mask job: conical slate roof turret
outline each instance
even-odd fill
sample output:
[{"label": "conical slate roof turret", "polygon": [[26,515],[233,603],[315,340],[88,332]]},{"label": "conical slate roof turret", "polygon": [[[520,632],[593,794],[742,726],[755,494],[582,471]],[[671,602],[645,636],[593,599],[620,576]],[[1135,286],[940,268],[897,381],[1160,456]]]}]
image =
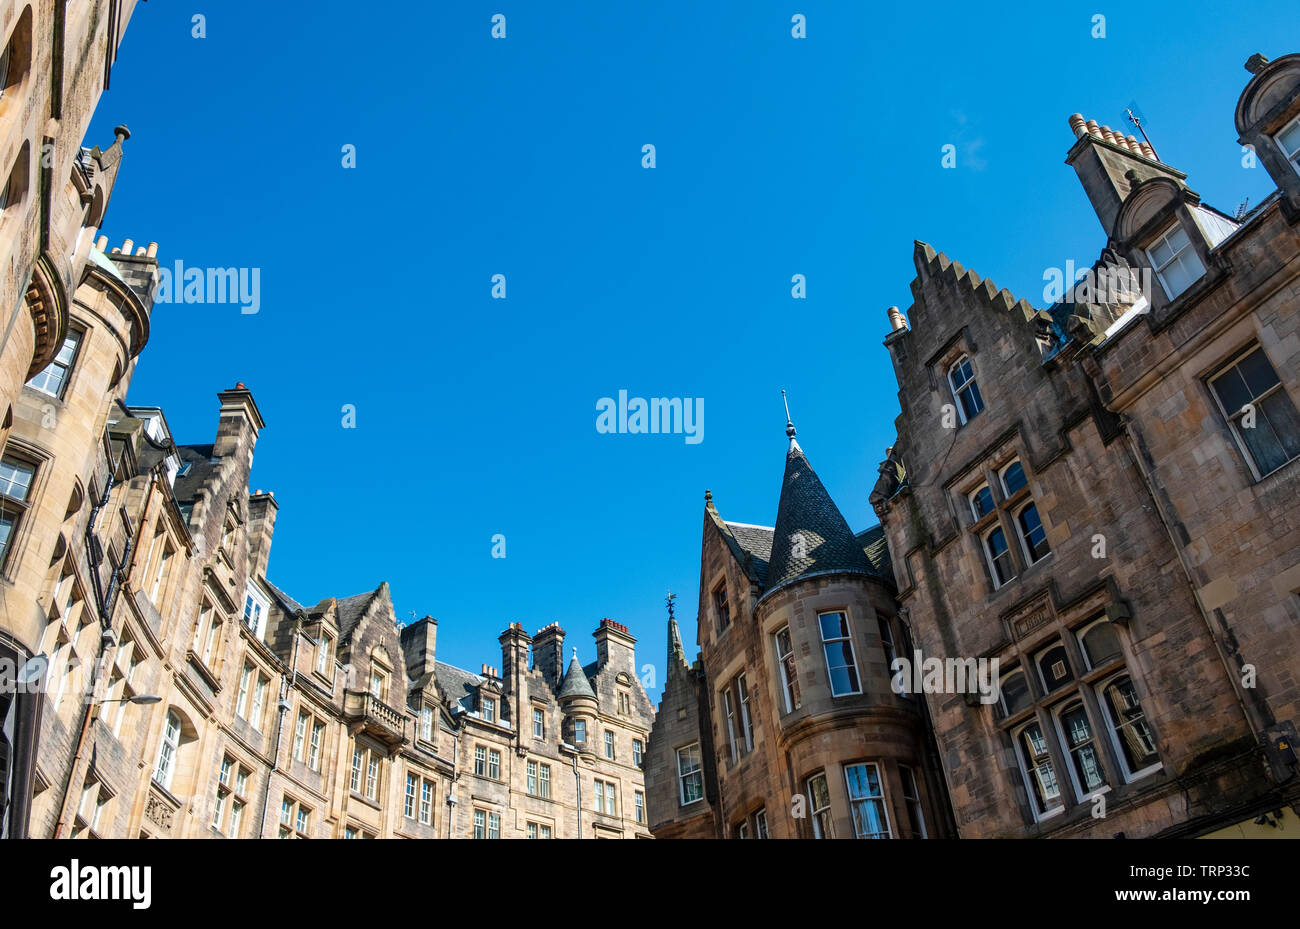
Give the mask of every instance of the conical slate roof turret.
[{"label": "conical slate roof turret", "polygon": [[595,698],[595,694],[577,656],[577,650],[575,646],[572,658],[557,696],[561,699],[569,697],[586,697]]},{"label": "conical slate roof turret", "polygon": [[787,435],[790,440],[767,574],[767,586],[770,591],[802,576],[830,572],[875,573],[865,555],[861,542],[856,538],[815,472],[795,437],[795,429],[787,414]]}]

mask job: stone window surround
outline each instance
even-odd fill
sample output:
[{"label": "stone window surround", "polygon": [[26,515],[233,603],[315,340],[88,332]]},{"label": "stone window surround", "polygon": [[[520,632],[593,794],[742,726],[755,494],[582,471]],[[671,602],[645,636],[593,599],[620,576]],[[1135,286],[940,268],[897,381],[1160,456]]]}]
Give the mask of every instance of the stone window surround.
[{"label": "stone window surround", "polygon": [[1198,374],[1195,379],[1199,382],[1207,406],[1216,413],[1221,427],[1227,434],[1231,447],[1235,449],[1251,477],[1250,486],[1258,484],[1293,467],[1300,458],[1293,458],[1267,474],[1261,475],[1255,461],[1237,435],[1221,402],[1212,385],[1212,380],[1226,372],[1257,348],[1261,350],[1279,378],[1281,391],[1285,391],[1294,404],[1296,399],[1291,393],[1282,372],[1274,362],[1268,350],[1258,337],[1258,333],[1252,330],[1248,338],[1236,348],[1224,354]]},{"label": "stone window surround", "polygon": [[[994,451],[971,470],[976,472],[952,488],[964,504],[957,508],[964,513],[964,520],[980,551],[980,559],[992,591],[1008,588],[1013,580],[1024,577],[1028,572],[1049,560],[1054,550],[1036,561],[1032,561],[1019,522],[1019,516],[1029,502],[1038,505],[1033,493],[1031,474],[1026,466],[1027,458],[1011,444]],[[997,583],[987,545],[987,537],[996,528],[1001,528],[1007,541],[1015,573],[1003,583]],[[1026,484],[1012,495],[1006,495],[1003,477],[1007,469],[1018,460],[1026,474]],[[993,500],[993,509],[977,520],[971,502],[974,495],[985,486],[989,487]],[[1039,510],[1039,517],[1046,533],[1048,524]],[[1012,537],[1020,541],[1016,547],[1009,544]]]},{"label": "stone window surround", "polygon": [[[1072,775],[1072,767],[1058,724],[1059,711],[1071,702],[1082,701],[1107,775],[1122,774],[1123,787],[1163,769],[1163,765],[1130,774],[1120,757],[1109,718],[1099,698],[1099,687],[1121,674],[1130,675],[1145,713],[1149,711],[1151,697],[1138,674],[1130,669],[1123,625],[1113,623],[1122,653],[1090,669],[1078,636],[1099,620],[1107,619],[1100,599],[1093,596],[1063,617],[1053,612],[1051,619],[1022,640],[1010,642],[1003,651],[1008,653],[1001,663],[1000,681],[1018,671],[1023,673],[1027,684],[1029,705],[1012,716],[1002,716],[1001,701],[991,705],[995,724],[1004,732],[1014,765],[1017,781],[1025,790],[1033,822],[1041,823],[1064,813],[1086,808],[1089,798],[1079,796]],[[1025,725],[1036,721],[1048,742],[1048,751],[1064,800],[1062,806],[1039,814],[1032,799],[1032,790],[1016,738]],[[1036,656],[1059,642],[1065,648],[1074,678],[1047,694],[1036,670]],[[1112,782],[1089,796],[1095,796],[1117,788]],[[1067,795],[1063,785],[1068,782],[1071,793]]]}]

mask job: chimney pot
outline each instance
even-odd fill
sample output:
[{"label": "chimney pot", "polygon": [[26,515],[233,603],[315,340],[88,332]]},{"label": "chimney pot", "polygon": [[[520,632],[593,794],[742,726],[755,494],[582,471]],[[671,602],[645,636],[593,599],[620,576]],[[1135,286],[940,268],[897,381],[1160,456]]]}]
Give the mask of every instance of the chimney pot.
[{"label": "chimney pot", "polygon": [[128,255],[132,254],[134,244],[133,240],[128,238],[124,242],[121,249],[122,253]]},{"label": "chimney pot", "polygon": [[888,309],[888,316],[892,331],[898,331],[907,329],[907,323],[897,306],[890,306]]},{"label": "chimney pot", "polygon": [[158,242],[150,242],[147,247],[146,256],[150,258],[156,258],[158,247]]},{"label": "chimney pot", "polygon": [[1087,130],[1084,118],[1080,113],[1074,113],[1069,118],[1069,124],[1077,139],[1087,134]]},{"label": "chimney pot", "polygon": [[96,247],[102,252],[108,252],[108,237],[105,235],[100,235],[96,241]]}]

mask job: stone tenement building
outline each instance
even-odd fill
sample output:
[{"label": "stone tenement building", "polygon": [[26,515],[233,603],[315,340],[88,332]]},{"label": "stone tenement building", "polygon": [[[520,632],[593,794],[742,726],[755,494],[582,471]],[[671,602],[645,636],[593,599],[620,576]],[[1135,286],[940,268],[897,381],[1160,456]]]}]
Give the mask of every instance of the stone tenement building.
[{"label": "stone tenement building", "polygon": [[668,672],[647,758],[651,828],[656,837],[827,838],[945,837],[952,834],[943,782],[928,731],[925,704],[914,695],[893,692],[889,667],[897,653],[911,651],[905,627],[899,622],[887,547],[879,527],[855,535],[821,483],[787,423],[789,443],[775,524],[771,527],[724,521],[706,493],[701,562],[698,640],[702,656],[693,668],[687,665],[676,622],[670,610]]},{"label": "stone tenement building", "polygon": [[654,712],[635,674],[634,639],[624,626],[606,618],[595,631],[596,661],[562,668],[564,632],[554,623],[531,638],[516,622],[501,635],[502,663],[473,674],[436,660],[436,622],[428,618],[398,629],[386,583],[370,592],[303,606],[268,581],[266,572],[278,507],[272,494],[248,491],[249,471],[264,417],[243,383],[221,393],[215,442],[177,447],[161,409],[124,403],[136,358],[145,344],[157,271],[156,247],[104,250],[102,238],[91,253],[69,317],[69,331],[80,334],[75,352],[40,372],[19,394],[0,476],[0,495],[11,511],[0,600],[5,634],[37,658],[35,686],[14,696],[11,662],[0,712],[11,721],[21,700],[26,724],[3,748],[5,830],[12,837],[648,837],[641,759]]},{"label": "stone tenement building", "polygon": [[[107,88],[121,38],[136,0],[101,0],[72,4],[49,0],[27,3],[5,0],[0,3],[0,209],[0,266],[6,268],[0,287],[0,306],[10,308],[0,331],[0,445],[6,484],[0,502],[0,586],[7,612],[0,614],[0,669],[19,669],[38,653],[42,623],[35,613],[35,591],[44,575],[35,560],[20,564],[10,551],[21,538],[23,522],[31,532],[47,514],[30,509],[25,487],[16,487],[10,477],[30,472],[42,455],[59,454],[67,449],[32,447],[11,440],[21,396],[30,396],[29,380],[48,394],[39,415],[48,419],[62,414],[58,374],[77,353],[84,334],[70,326],[71,302],[91,258],[92,243],[111,197],[128,131],[119,126],[116,141],[105,151],[80,147],[102,91]],[[0,694],[0,720],[7,735],[0,739],[0,785],[8,784],[17,768],[20,781],[30,780],[39,701],[32,694]],[[21,835],[26,821],[4,818],[0,836],[15,827]],[[52,545],[61,520],[41,525]],[[129,340],[120,353],[126,365],[134,347]],[[17,817],[26,816],[26,799],[17,805]],[[0,678],[15,676],[0,670]]]},{"label": "stone tenement building", "polygon": [[917,647],[929,656],[999,658],[1002,692],[997,706],[973,705],[954,693],[927,695],[960,836],[1105,836],[1300,835],[1294,723],[1300,715],[1300,260],[1300,54],[1273,61],[1255,55],[1234,115],[1239,144],[1249,145],[1278,188],[1247,215],[1229,215],[1203,203],[1179,172],[1144,143],[1073,115],[1074,143],[1067,155],[1102,226],[1106,247],[1082,285],[1048,309],[1037,309],[919,242],[908,318],[891,308],[892,331],[886,340],[899,384],[898,436],[871,499],[888,537],[901,605]]}]

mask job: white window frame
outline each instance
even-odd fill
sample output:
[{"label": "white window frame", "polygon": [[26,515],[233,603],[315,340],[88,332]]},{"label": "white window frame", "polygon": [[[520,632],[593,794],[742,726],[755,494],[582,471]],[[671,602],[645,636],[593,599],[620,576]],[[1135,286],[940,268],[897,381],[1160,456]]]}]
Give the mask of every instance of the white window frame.
[{"label": "white window frame", "polygon": [[745,743],[745,750],[747,754],[753,751],[753,731],[752,718],[750,712],[750,695],[746,675],[743,671],[735,677],[736,689],[739,704],[741,727]]},{"label": "white window frame", "polygon": [[[978,522],[986,516],[996,511],[996,502],[993,498],[990,485],[986,482],[982,483],[967,495],[967,502],[974,521]],[[982,514],[980,514],[976,505],[976,500],[981,491],[989,491],[989,497],[990,505],[988,511]]]},{"label": "white window frame", "polygon": [[[1080,803],[1089,802],[1094,798],[1111,790],[1104,754],[1101,749],[1095,722],[1081,691],[1062,701],[1052,710],[1051,715],[1055,732],[1064,762],[1066,763],[1071,784]],[[1089,727],[1090,735],[1090,742],[1094,747],[1103,782],[1102,786],[1086,792],[1079,778],[1074,761],[1074,749],[1066,736],[1062,720],[1066,712],[1076,707],[1082,711]]]},{"label": "white window frame", "polygon": [[[1042,519],[1042,515],[1038,510],[1036,501],[1031,498],[1020,506],[1013,514],[1013,522],[1015,523],[1016,533],[1020,541],[1027,566],[1031,566],[1049,557],[1052,553],[1051,545],[1046,536],[1046,528]],[[1043,544],[1047,546],[1047,551],[1039,557],[1035,557],[1026,531],[1022,521],[1023,514],[1032,507],[1038,519],[1040,530],[1043,534]]]},{"label": "white window frame", "polygon": [[[978,380],[974,367],[973,360],[967,353],[963,353],[948,366],[946,375],[955,407],[961,424],[965,425],[970,419],[984,411],[986,407],[982,394],[978,387]],[[964,409],[961,392],[973,386],[978,400],[978,408],[968,417]],[[959,385],[954,378],[954,373],[965,362],[969,369],[969,377],[963,380]]]},{"label": "white window frame", "polygon": [[[878,839],[894,837],[889,812],[884,773],[880,765],[874,762],[854,762],[843,766],[843,770],[851,820],[856,838],[867,838]],[[878,804],[885,829],[884,833],[863,833],[859,831],[858,818],[854,814],[854,805],[858,803],[874,803]],[[849,771],[858,768],[874,769],[879,794],[854,797]]]},{"label": "white window frame", "polygon": [[1297,148],[1289,153],[1284,146],[1280,136],[1293,128],[1300,131],[1300,115],[1297,115],[1275,133],[1272,138],[1279,151],[1297,174],[1300,174],[1300,135],[1298,141]]},{"label": "white window frame", "polygon": [[[825,771],[820,771],[809,776],[805,781],[805,791],[808,801],[809,816],[812,826],[814,839],[828,839],[834,837],[833,816],[829,815],[832,805],[832,801],[829,789],[829,780]],[[819,779],[825,784],[826,798],[826,806],[817,807],[813,789],[813,782]],[[825,828],[823,826],[820,814],[827,813]]]},{"label": "white window frame", "polygon": [[267,617],[270,609],[270,599],[260,591],[251,580],[246,587],[246,596],[242,620],[257,639],[264,641]]},{"label": "white window frame", "polygon": [[540,740],[545,738],[545,712],[542,708],[533,707],[533,737]]},{"label": "white window frame", "polygon": [[[789,714],[801,708],[801,693],[793,637],[789,626],[785,625],[775,631],[772,636],[781,683],[784,713]],[[790,647],[788,652],[782,652],[781,637],[783,632]],[[792,666],[794,670],[793,681],[788,672]]]},{"label": "white window frame", "polygon": [[[703,761],[700,743],[695,742],[677,749],[676,754],[679,793],[679,806],[686,807],[705,799],[703,767]],[[699,788],[699,796],[687,801],[686,785],[689,777],[693,781],[698,778]],[[687,761],[692,761],[696,764],[691,770],[683,770],[683,759],[684,753]]]},{"label": "white window frame", "polygon": [[66,392],[73,368],[75,367],[85,332],[81,328],[70,327],[54,359],[40,372],[28,382],[28,386],[56,399],[62,399]]},{"label": "white window frame", "polygon": [[[1065,813],[1066,799],[1056,761],[1051,752],[1051,743],[1040,719],[1035,715],[1014,729],[1011,733],[1014,751],[1028,797],[1031,813],[1037,823]],[[1022,735],[1028,729],[1036,726],[1044,743],[1044,756],[1051,768],[1056,786],[1056,805],[1048,807],[1040,812],[1038,808],[1038,793],[1033,780],[1036,776],[1037,767],[1032,764],[1033,760],[1025,756]]]},{"label": "white window frame", "polygon": [[182,724],[179,714],[170,709],[166,714],[163,733],[159,748],[153,779],[166,790],[170,791],[179,758],[180,741],[182,732]]},{"label": "white window frame", "polygon": [[495,724],[496,720],[496,700],[494,697],[484,696],[481,699],[481,716],[487,722]]},{"label": "white window frame", "polygon": [[[856,663],[856,651],[853,641],[852,624],[847,610],[829,610],[817,613],[817,621],[827,673],[827,684],[832,698],[860,695],[862,691],[862,679],[860,670]],[[848,642],[850,664],[846,666],[852,669],[856,688],[842,692],[836,692],[827,644]],[[843,619],[844,634],[827,639],[822,624],[822,617],[840,615]]]},{"label": "white window frame", "polygon": [[[1011,553],[1011,548],[1006,538],[1005,530],[1000,521],[996,521],[993,525],[988,528],[980,538],[983,553],[990,572],[990,577],[996,590],[1009,584],[1018,577],[1017,567]],[[991,549],[990,542],[993,535],[998,532],[1002,533],[1007,560],[1010,564],[1011,575],[1004,579],[999,578],[996,563],[996,559]]]},{"label": "white window frame", "polygon": [[[1157,761],[1135,772],[1130,770],[1119,737],[1117,721],[1113,718],[1111,706],[1104,696],[1106,687],[1120,678],[1127,677],[1136,691],[1136,685],[1130,672],[1125,668],[1107,677],[1095,685],[1096,697],[1120,772],[1126,784],[1136,781],[1162,770],[1164,766],[1159,756],[1158,745],[1155,751]],[[1149,720],[1146,708],[1139,700],[1139,705],[1142,709],[1142,717],[1151,735],[1153,746],[1155,742],[1155,734]]]},{"label": "white window frame", "polygon": [[[1194,246],[1192,238],[1180,221],[1176,219],[1173,223],[1151,241],[1143,251],[1162,287],[1168,299],[1172,301],[1192,287],[1198,281],[1204,277],[1206,270],[1205,266]],[[1173,292],[1165,277],[1164,271],[1172,265],[1189,250],[1200,269],[1200,274],[1195,277],[1181,290]],[[1187,244],[1179,249],[1163,264],[1158,264],[1151,252],[1161,243],[1169,244],[1170,238],[1180,231],[1187,240]]]}]

